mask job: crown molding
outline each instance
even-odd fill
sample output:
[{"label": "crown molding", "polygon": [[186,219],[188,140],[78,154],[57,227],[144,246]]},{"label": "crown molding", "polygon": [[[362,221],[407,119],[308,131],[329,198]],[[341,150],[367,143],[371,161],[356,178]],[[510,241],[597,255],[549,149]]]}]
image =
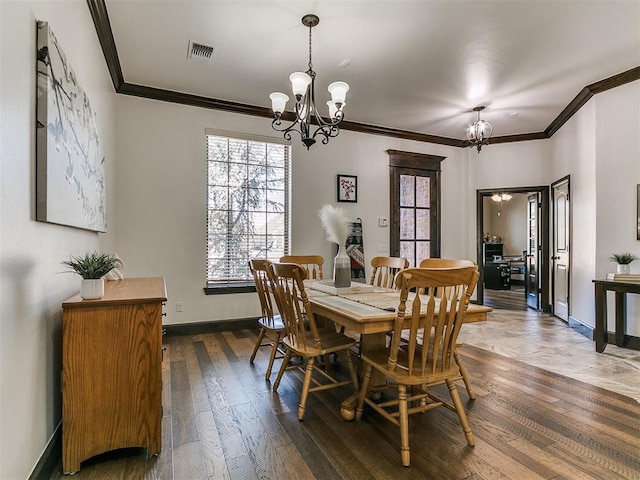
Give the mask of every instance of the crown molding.
[{"label": "crown molding", "polygon": [[[87,0],[96,31],[116,93],[204,108],[268,118],[273,116],[270,108],[172,91],[151,87],[126,83],[121,67],[106,7],[105,0]],[[594,95],[640,79],[640,66],[584,87],[543,132],[509,135],[490,138],[490,144],[508,143],[544,139],[550,138]],[[463,148],[471,146],[470,141],[356,122],[343,121],[340,129],[361,133],[384,136]],[[289,111],[282,116],[286,120],[293,120],[293,115]]]}]

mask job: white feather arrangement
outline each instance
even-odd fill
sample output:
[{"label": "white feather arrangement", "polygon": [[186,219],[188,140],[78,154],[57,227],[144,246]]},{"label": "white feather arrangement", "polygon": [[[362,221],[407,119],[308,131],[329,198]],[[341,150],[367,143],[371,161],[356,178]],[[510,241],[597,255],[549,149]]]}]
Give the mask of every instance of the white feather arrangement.
[{"label": "white feather arrangement", "polygon": [[322,207],[318,212],[319,217],[327,234],[327,240],[336,243],[341,246],[345,246],[348,235],[348,219],[344,211],[340,208],[327,204]]}]

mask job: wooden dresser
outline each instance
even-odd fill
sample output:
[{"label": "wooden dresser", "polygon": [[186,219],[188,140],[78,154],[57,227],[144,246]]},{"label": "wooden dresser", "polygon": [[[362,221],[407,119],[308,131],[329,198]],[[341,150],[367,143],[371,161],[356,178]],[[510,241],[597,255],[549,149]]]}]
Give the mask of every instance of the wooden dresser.
[{"label": "wooden dresser", "polygon": [[164,278],[132,278],[105,282],[105,296],[98,300],[82,300],[79,294],[63,302],[63,373],[62,382],[63,404],[63,470],[65,474],[79,471],[81,462],[95,455],[115,449],[130,447],[146,447],[150,455],[161,453],[162,387],[161,367],[162,359],[162,304],[167,300]]}]

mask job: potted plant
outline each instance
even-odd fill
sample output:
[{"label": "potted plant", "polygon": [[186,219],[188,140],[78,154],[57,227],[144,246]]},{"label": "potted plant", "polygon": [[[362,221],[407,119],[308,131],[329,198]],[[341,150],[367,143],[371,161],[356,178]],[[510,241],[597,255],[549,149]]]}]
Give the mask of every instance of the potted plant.
[{"label": "potted plant", "polygon": [[630,270],[630,263],[634,261],[637,257],[634,254],[627,252],[621,253],[613,254],[610,259],[618,264],[617,267],[617,274],[629,274]]},{"label": "potted plant", "polygon": [[104,297],[104,281],[103,277],[114,268],[118,266],[118,257],[112,254],[94,252],[90,253],[88,252],[81,256],[71,256],[69,260],[63,261],[62,264],[68,267],[82,277],[80,294],[83,299],[98,299]]}]

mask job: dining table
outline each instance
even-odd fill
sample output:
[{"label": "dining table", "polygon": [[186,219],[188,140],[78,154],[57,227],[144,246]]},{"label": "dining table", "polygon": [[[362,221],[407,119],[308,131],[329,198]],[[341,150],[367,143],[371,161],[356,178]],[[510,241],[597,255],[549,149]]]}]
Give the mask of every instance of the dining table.
[{"label": "dining table", "polygon": [[[396,308],[399,303],[400,294],[399,290],[371,286],[352,282],[351,287],[339,288],[334,288],[331,281],[306,282],[307,294],[313,314],[321,324],[328,321],[345,328],[348,332],[360,336],[360,354],[386,347],[387,334],[394,329],[396,317]],[[492,307],[470,303],[465,316],[464,323],[486,321],[488,313],[492,311]],[[357,400],[357,391],[341,403],[341,416],[346,420],[354,420]],[[386,384],[385,377],[374,371],[370,383],[372,391],[383,389]]]}]

